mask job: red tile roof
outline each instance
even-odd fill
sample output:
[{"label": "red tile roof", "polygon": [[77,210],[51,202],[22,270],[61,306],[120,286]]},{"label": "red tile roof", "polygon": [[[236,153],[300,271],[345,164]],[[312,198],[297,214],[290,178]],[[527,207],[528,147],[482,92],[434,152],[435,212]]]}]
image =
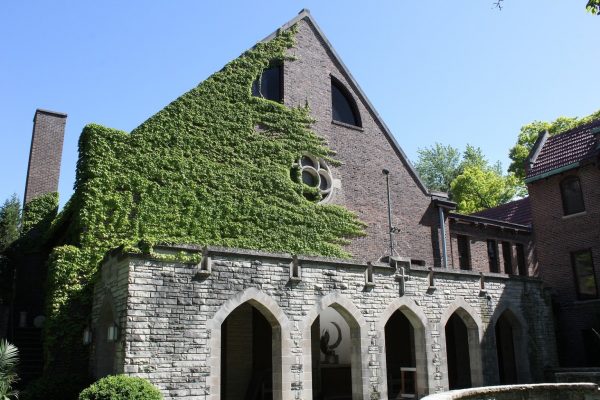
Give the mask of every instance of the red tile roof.
[{"label": "red tile roof", "polygon": [[501,221],[523,225],[531,225],[532,220],[531,213],[530,202],[528,197],[522,199],[510,202],[502,205],[477,212],[470,215]]},{"label": "red tile roof", "polygon": [[569,165],[578,163],[593,156],[599,152],[598,143],[597,139],[594,135],[600,128],[600,119],[587,124],[548,138],[542,146],[532,165],[528,168],[526,178],[532,178],[543,174]]}]

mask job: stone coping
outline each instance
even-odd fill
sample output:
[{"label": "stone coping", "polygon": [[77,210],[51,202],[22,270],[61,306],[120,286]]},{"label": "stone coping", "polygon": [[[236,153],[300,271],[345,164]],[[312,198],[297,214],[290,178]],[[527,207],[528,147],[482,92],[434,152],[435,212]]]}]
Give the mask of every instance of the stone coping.
[{"label": "stone coping", "polygon": [[[523,394],[523,392],[530,394],[534,394],[537,392],[566,392],[588,392],[592,395],[599,391],[598,385],[593,383],[543,383],[541,384],[507,385],[497,386],[492,386],[464,389],[450,391],[426,396],[421,400],[452,400],[469,399],[479,395],[485,397],[503,394],[518,393]],[[522,396],[518,396],[517,398],[522,398]]]},{"label": "stone coping", "polygon": [[[279,260],[290,263],[296,256],[290,253],[276,252],[218,246],[204,246],[189,244],[157,244],[153,248],[158,251],[173,252],[183,251],[193,253],[201,253],[205,251],[212,255],[237,256]],[[473,278],[478,278],[482,276],[487,279],[504,280],[510,279],[524,281],[538,284],[542,283],[540,279],[535,277],[527,277],[497,273],[441,268],[436,268],[429,266],[411,265],[406,272],[412,271],[426,273],[433,271],[434,275],[467,276]],[[351,268],[366,268],[370,265],[379,270],[392,272],[396,269],[386,263],[378,262],[370,263],[364,260],[346,259],[318,256],[296,255],[299,261],[307,263],[316,263]],[[101,263],[105,263],[111,258],[122,260],[126,258],[155,260],[161,262],[168,262],[163,259],[147,254],[125,251],[121,246],[107,253]]]}]

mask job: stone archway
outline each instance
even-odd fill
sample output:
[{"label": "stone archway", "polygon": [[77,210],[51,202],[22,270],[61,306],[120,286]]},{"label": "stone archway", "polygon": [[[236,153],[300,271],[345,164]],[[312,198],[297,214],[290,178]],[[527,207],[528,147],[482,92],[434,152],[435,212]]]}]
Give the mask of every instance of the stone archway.
[{"label": "stone archway", "polygon": [[[412,351],[414,351],[414,362],[416,370],[416,390],[418,397],[428,394],[428,374],[427,343],[426,329],[427,323],[427,317],[421,309],[412,299],[405,297],[395,299],[389,304],[379,317],[377,325],[377,331],[382,332],[386,332],[386,327],[391,318],[399,312],[408,320],[412,328],[414,345]],[[381,349],[383,349],[380,359],[382,378],[390,375],[388,369],[388,345],[385,334],[380,336]],[[382,399],[387,399],[390,394],[390,389],[388,383],[388,379],[382,379],[382,389],[381,393]]]},{"label": "stone archway", "polygon": [[494,335],[494,342],[496,345],[496,358],[498,369],[498,378],[500,384],[516,383],[529,383],[531,380],[531,374],[529,366],[527,339],[524,329],[527,325],[524,319],[517,308],[507,303],[500,303],[495,311],[490,324],[490,330]]},{"label": "stone archway", "polygon": [[[442,337],[441,344],[444,348],[446,356],[445,386],[451,389],[455,388],[452,383],[462,386],[466,381],[470,387],[477,387],[483,385],[483,374],[481,350],[482,323],[476,310],[472,307],[462,298],[457,298],[445,311],[440,320],[440,333]],[[460,367],[468,365],[470,373],[467,379],[460,374]],[[452,357],[454,351],[455,361],[460,361],[460,365],[452,364]],[[457,353],[455,347],[467,350],[462,353]],[[451,382],[451,375],[460,382]],[[468,352],[468,357],[463,353]]]},{"label": "stone archway", "polygon": [[291,373],[289,369],[292,364],[289,327],[289,320],[281,309],[271,297],[255,288],[250,288],[236,294],[222,305],[211,320],[207,322],[207,327],[210,331],[210,356],[209,361],[210,375],[207,379],[207,383],[210,388],[209,399],[221,400],[222,373],[227,373],[221,370],[222,363],[223,331],[223,324],[229,316],[241,306],[256,310],[271,328],[271,362],[272,374],[271,379],[273,400],[292,400],[291,385]]},{"label": "stone archway", "polygon": [[324,310],[330,307],[340,314],[349,327],[351,344],[350,355],[351,383],[352,400],[362,400],[368,397],[369,389],[369,375],[368,358],[365,353],[369,342],[367,336],[368,326],[359,309],[348,299],[344,297],[338,292],[334,292],[319,299],[317,303],[305,318],[302,330],[303,374],[303,380],[305,384],[302,398],[313,399],[315,394],[312,387],[313,379],[313,342],[311,332],[314,328],[313,324]]}]

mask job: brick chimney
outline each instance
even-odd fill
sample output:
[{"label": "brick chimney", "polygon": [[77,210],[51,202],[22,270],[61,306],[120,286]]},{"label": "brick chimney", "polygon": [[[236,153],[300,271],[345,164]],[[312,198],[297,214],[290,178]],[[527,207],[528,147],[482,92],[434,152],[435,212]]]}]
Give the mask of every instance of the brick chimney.
[{"label": "brick chimney", "polygon": [[24,205],[35,198],[45,194],[58,191],[58,184],[59,178],[65,127],[67,114],[60,113],[41,109],[37,109],[35,113],[27,176],[25,192]]}]

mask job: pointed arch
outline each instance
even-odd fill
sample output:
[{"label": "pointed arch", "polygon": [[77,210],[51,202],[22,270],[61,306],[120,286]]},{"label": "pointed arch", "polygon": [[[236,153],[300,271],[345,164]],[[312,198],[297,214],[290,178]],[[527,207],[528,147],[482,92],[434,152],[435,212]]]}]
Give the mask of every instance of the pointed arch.
[{"label": "pointed arch", "polygon": [[[531,374],[529,362],[528,343],[527,345],[528,336],[525,330],[528,325],[525,319],[521,313],[520,308],[508,300],[505,300],[500,302],[494,311],[489,325],[488,330],[493,338],[493,342],[497,347],[498,339],[496,336],[496,328],[501,317],[511,326],[512,330],[517,378],[517,383],[527,383],[531,382]],[[497,357],[497,353],[498,349],[496,347],[495,357],[496,355],[495,365],[498,366],[497,373],[498,382],[500,382],[500,376],[499,365]]]},{"label": "pointed arch", "polygon": [[262,314],[272,327],[272,355],[273,377],[273,400],[291,399],[291,375],[288,368],[294,362],[290,351],[291,347],[290,340],[290,321],[274,299],[256,288],[252,287],[237,293],[223,304],[206,325],[210,332],[210,355],[209,359],[210,375],[207,379],[207,383],[210,387],[209,399],[216,400],[221,399],[221,340],[222,336],[221,327],[226,318],[239,306],[246,303],[250,304]]},{"label": "pointed arch", "polygon": [[[385,328],[390,318],[398,311],[402,312],[410,322],[414,331],[415,341],[416,377],[417,395],[420,397],[428,393],[428,376],[427,339],[426,328],[428,325],[428,319],[422,309],[410,298],[404,296],[393,300],[380,315],[377,322],[377,332],[385,332]],[[385,334],[379,336],[379,345],[382,350],[380,353],[381,377],[387,377],[387,364]],[[386,399],[388,395],[387,379],[382,379],[382,398]]]},{"label": "pointed arch", "polygon": [[[362,354],[369,345],[368,333],[368,326],[364,317],[360,311],[351,300],[343,296],[340,292],[336,291],[320,298],[310,311],[306,315],[301,329],[302,333],[303,377],[303,382],[312,382],[312,355],[311,326],[316,319],[325,308],[331,307],[337,311],[344,319],[350,327],[351,342],[352,396],[353,400],[361,400],[367,396],[369,385],[369,378],[368,357],[363,357]],[[304,397],[308,399],[313,398],[312,385],[303,389]]]},{"label": "pointed arch", "polygon": [[[444,354],[447,355],[446,336],[445,328],[451,317],[455,314],[460,318],[465,325],[467,329],[469,356],[471,375],[471,386],[476,387],[483,385],[483,370],[481,344],[483,329],[483,324],[479,315],[479,312],[475,309],[461,297],[457,297],[445,310],[440,319],[440,324],[441,346],[443,346]],[[448,374],[448,363],[444,364],[445,371],[444,378],[446,387],[449,387]]]}]

